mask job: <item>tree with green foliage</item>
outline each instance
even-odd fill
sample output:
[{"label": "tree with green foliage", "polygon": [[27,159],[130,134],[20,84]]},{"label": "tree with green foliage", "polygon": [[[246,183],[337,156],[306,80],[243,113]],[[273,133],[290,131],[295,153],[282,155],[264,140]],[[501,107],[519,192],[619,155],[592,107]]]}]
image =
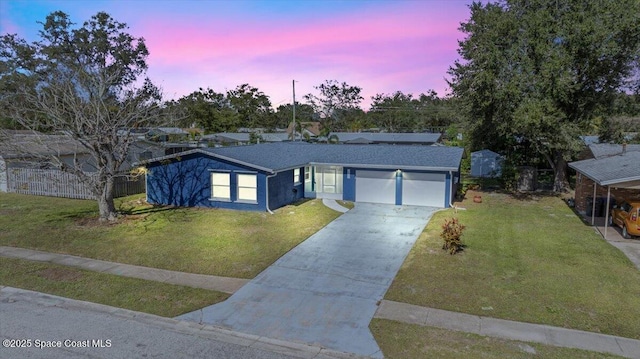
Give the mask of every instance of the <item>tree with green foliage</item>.
[{"label": "tree with green foliage", "polygon": [[382,94],[378,94],[372,97],[372,103],[369,111],[369,115],[374,125],[385,129],[390,132],[417,132],[427,131],[437,127],[445,127],[459,120],[457,112],[453,106],[455,99],[445,98],[440,98],[435,91],[431,90],[426,94],[422,93],[415,99],[412,94],[405,94],[399,91],[389,95]]},{"label": "tree with green foliage", "polygon": [[238,85],[235,89],[227,91],[227,99],[229,103],[239,116],[239,122],[241,126],[250,128],[263,127],[270,129],[276,128],[271,103],[268,96],[258,89],[247,84]]},{"label": "tree with green foliage", "polygon": [[[287,128],[293,119],[293,108],[292,104],[279,105],[274,115],[276,127],[283,128]],[[317,116],[314,111],[313,107],[307,104],[302,104],[296,101],[295,114],[296,119],[296,123],[317,121]]]},{"label": "tree with green foliage", "polygon": [[[101,220],[115,220],[117,216],[113,198],[114,180],[127,156],[129,148],[135,138],[126,129],[159,125],[162,120],[160,91],[144,76],[146,72],[148,51],[143,38],[137,38],[127,33],[127,25],[119,22],[106,13],[100,12],[93,16],[80,27],[75,27],[67,14],[59,11],[47,16],[37,42],[28,43],[14,34],[3,35],[0,39],[0,97],[2,117],[8,118],[18,124],[19,128],[63,135],[79,144],[93,158],[95,173],[84,173],[82,163],[66,164],[51,155],[45,160],[61,169],[75,175],[86,184],[96,197]],[[23,153],[27,156],[29,149],[22,148]]]},{"label": "tree with green foliage", "polygon": [[240,125],[240,119],[238,114],[224,94],[216,92],[209,88],[205,90],[201,88],[200,89],[175,101],[170,102],[172,106],[186,112],[186,115],[180,124],[186,127],[194,125],[203,129],[208,133],[229,132],[235,131]]},{"label": "tree with green foliage", "polygon": [[471,16],[460,28],[467,37],[458,43],[461,58],[449,70],[454,95],[460,99],[468,115],[472,150],[485,147],[508,153],[523,144],[545,158],[554,171],[554,190],[563,191],[568,187],[566,163],[580,147],[579,135],[585,131],[598,111],[611,105],[616,94],[635,85],[628,83],[638,63],[640,43],[640,2],[636,0],[586,0],[580,1],[507,0],[485,4],[476,3],[470,4]]},{"label": "tree with green foliage", "polygon": [[613,105],[609,112],[598,118],[598,135],[601,143],[640,143],[640,94],[633,94],[619,93],[616,97]]},{"label": "tree with green foliage", "polygon": [[359,109],[360,102],[364,99],[361,95],[362,88],[349,85],[345,82],[340,83],[335,80],[326,80],[324,83],[313,87],[319,91],[319,95],[308,94],[303,97],[319,116],[324,131],[329,132],[350,127],[344,122],[352,118],[357,118],[357,116],[349,117],[355,113],[353,111]]},{"label": "tree with green foliage", "polygon": [[412,94],[404,94],[400,90],[390,95],[380,94],[371,97],[372,101],[369,111],[369,116],[374,125],[384,129],[389,132],[413,132],[417,127],[420,118],[419,103],[416,99],[414,99]]}]

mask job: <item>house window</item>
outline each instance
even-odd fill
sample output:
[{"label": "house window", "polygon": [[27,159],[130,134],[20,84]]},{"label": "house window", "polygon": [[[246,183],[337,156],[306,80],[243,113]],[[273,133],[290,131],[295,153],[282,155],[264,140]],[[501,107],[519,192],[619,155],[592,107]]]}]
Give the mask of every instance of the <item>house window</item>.
[{"label": "house window", "polygon": [[212,198],[217,199],[225,200],[229,201],[231,199],[230,194],[230,173],[215,173],[215,172],[211,174],[212,192]]},{"label": "house window", "polygon": [[248,201],[257,202],[257,178],[256,174],[237,174],[237,196],[239,201]]},{"label": "house window", "polygon": [[297,168],[293,170],[293,180],[295,184],[300,183],[300,168]]}]

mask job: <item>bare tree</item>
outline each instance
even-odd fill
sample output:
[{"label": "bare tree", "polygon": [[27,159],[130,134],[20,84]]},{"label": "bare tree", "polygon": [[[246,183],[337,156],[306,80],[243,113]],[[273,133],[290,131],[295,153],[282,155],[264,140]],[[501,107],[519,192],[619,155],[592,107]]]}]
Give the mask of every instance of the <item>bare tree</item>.
[{"label": "bare tree", "polygon": [[[113,198],[113,185],[134,139],[129,130],[138,127],[157,126],[166,114],[161,108],[161,92],[144,75],[147,68],[146,59],[149,53],[142,38],[136,38],[126,33],[127,25],[116,21],[103,11],[95,15],[81,27],[75,29],[67,14],[56,11],[47,17],[40,32],[40,40],[30,44],[14,35],[5,35],[0,38],[0,99],[2,115],[22,129],[38,131],[47,135],[36,137],[42,146],[52,147],[47,139],[53,134],[65,137],[79,145],[83,151],[89,155],[95,171],[89,175],[86,171],[86,163],[76,160],[70,163],[57,160],[55,156],[47,156],[46,161],[62,170],[76,175],[89,187],[97,199],[101,220],[115,220],[117,216]],[[28,157],[29,148],[21,148],[24,155]],[[40,158],[39,153],[32,153],[31,158]]]}]

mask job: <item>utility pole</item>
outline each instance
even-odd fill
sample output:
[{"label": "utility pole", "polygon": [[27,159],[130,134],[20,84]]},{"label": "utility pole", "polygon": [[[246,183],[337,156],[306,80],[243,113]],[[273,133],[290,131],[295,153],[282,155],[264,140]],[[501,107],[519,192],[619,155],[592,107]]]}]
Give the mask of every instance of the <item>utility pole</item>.
[{"label": "utility pole", "polygon": [[295,142],[296,123],[295,110],[296,106],[295,95],[295,80],[292,80],[293,94],[293,122],[292,137],[292,141]]}]

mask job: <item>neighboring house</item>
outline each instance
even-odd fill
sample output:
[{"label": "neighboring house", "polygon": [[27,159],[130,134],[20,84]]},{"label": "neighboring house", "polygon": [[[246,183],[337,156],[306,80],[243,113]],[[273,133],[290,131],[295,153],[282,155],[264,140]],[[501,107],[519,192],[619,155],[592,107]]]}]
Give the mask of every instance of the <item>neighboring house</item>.
[{"label": "neighboring house", "polygon": [[251,143],[252,135],[254,136],[256,142],[260,143],[269,142],[278,142],[289,141],[290,139],[288,134],[283,132],[271,133],[252,133],[244,132],[242,133],[238,132],[236,133],[221,133],[205,135],[201,138],[215,145],[213,146],[229,146],[246,145]]},{"label": "neighboring house", "polygon": [[166,151],[165,147],[160,145],[156,142],[144,140],[137,140],[130,145],[126,160],[121,167],[122,170],[128,170],[134,167],[133,164],[136,163],[165,155],[166,155]]},{"label": "neighboring house", "polygon": [[0,158],[5,164],[6,168],[49,168],[57,162],[73,165],[76,160],[85,171],[90,171],[95,170],[91,157],[81,144],[67,136],[63,135],[57,135],[45,134],[34,131],[21,131],[3,130],[3,136],[0,142]]},{"label": "neighboring house", "polygon": [[182,206],[197,206],[246,210],[269,211],[305,198],[326,198],[360,202],[429,206],[442,208],[449,207],[459,181],[459,169],[463,150],[458,147],[341,145],[311,144],[300,142],[284,142],[243,146],[196,149],[182,153],[153,159],[142,163],[147,169],[147,199],[148,203]]},{"label": "neighboring house", "polygon": [[[305,121],[301,122],[296,122],[296,138],[303,138],[316,139],[321,134],[322,130],[322,126],[320,122],[314,121]],[[290,138],[293,131],[293,121],[287,126],[286,132]]]},{"label": "neighboring house", "polygon": [[497,177],[501,176],[504,157],[497,153],[487,149],[482,150],[471,153],[471,176],[476,177]]},{"label": "neighboring house", "polygon": [[[625,199],[640,198],[640,145],[592,144],[588,149],[589,158],[569,163],[569,167],[576,170],[575,203],[576,210],[580,213],[588,215],[603,216],[606,209],[606,200],[608,196],[619,199]],[[597,206],[594,214],[593,209],[594,202]]]},{"label": "neighboring house", "polygon": [[598,159],[620,154],[624,151],[633,152],[640,151],[640,144],[625,144],[627,145],[603,143],[605,144],[596,143],[589,145],[587,151],[586,155],[584,159],[594,158]]},{"label": "neighboring house", "polygon": [[[13,131],[3,130],[2,137],[0,141],[0,191],[28,194],[88,199],[93,198],[93,194],[76,176],[59,170],[57,165],[65,164],[71,167],[79,166],[84,172],[89,174],[96,171],[95,160],[79,142],[65,135],[45,134],[33,131]],[[159,156],[164,154],[164,149],[156,144],[145,141],[136,141],[131,146],[127,157],[121,168],[122,173],[127,173],[132,167],[132,163]],[[116,178],[115,192],[117,196],[144,192],[144,183],[137,179],[128,178],[125,176]]]},{"label": "neighboring house", "polygon": [[595,135],[585,135],[583,136],[579,136],[580,138],[586,146],[593,145],[591,144],[596,144],[600,143],[599,138],[599,136]]},{"label": "neighboring house", "polygon": [[189,139],[189,132],[186,131],[180,128],[172,127],[161,127],[150,129],[145,135],[145,139],[147,140],[159,142],[172,142],[185,141]]},{"label": "neighboring house", "polygon": [[[584,136],[579,136],[583,142],[586,146],[589,146],[593,144],[600,144],[600,139],[598,135],[582,135]],[[623,137],[625,141],[631,141],[638,136],[638,133],[627,132]]]},{"label": "neighboring house", "polygon": [[441,133],[380,133],[358,132],[353,133],[349,132],[331,132],[328,136],[329,142],[336,138],[338,143],[351,144],[390,144],[413,145],[432,145],[437,143],[441,137]]}]

